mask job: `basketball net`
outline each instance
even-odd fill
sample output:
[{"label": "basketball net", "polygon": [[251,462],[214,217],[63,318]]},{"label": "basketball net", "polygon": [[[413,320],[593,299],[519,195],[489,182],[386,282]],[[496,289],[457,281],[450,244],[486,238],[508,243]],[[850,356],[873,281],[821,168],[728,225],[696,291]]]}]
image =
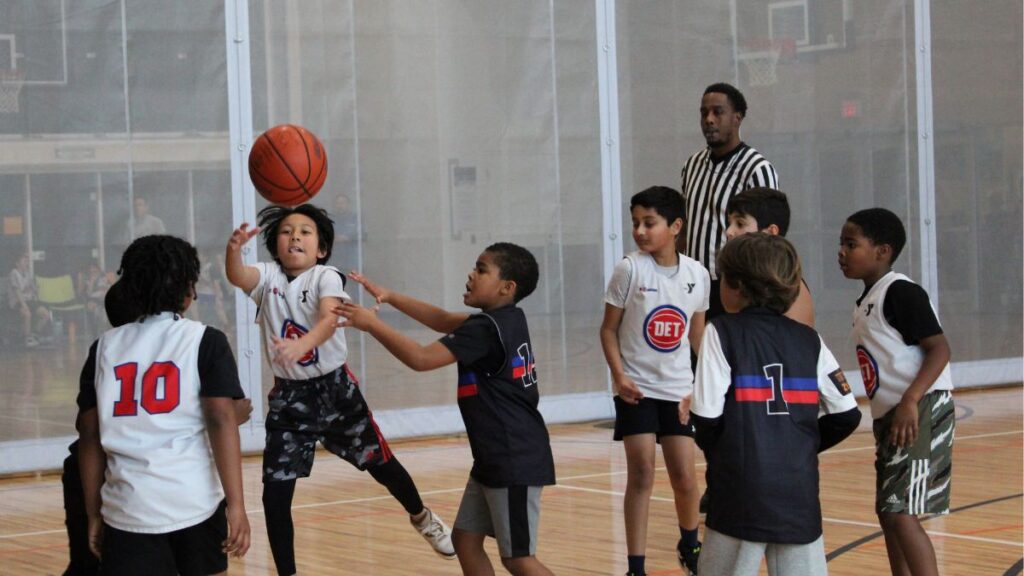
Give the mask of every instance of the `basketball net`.
[{"label": "basketball net", "polygon": [[738,59],[743,62],[747,72],[747,81],[749,86],[770,86],[777,83],[777,66],[781,56],[785,55],[790,59],[795,53],[795,42],[791,39],[783,40],[763,40],[759,42],[752,42],[750,45],[761,49],[740,54]]},{"label": "basketball net", "polygon": [[8,70],[0,70],[0,113],[19,113],[19,96],[23,83],[23,73],[15,69]]}]

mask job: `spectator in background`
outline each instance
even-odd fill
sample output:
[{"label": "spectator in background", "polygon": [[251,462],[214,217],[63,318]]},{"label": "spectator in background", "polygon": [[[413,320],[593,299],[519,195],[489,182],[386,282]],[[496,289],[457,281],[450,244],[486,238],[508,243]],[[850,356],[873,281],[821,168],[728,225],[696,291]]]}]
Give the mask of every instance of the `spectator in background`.
[{"label": "spectator in background", "polygon": [[358,245],[360,238],[358,216],[352,209],[349,197],[342,193],[335,197],[333,212],[329,215],[333,218],[335,233],[333,255],[333,264],[347,276],[350,271],[359,268]]},{"label": "spectator in background", "polygon": [[[15,268],[11,270],[8,279],[8,302],[9,308],[17,312],[21,319],[22,334],[25,346],[31,348],[40,345],[40,339],[36,334],[42,334],[44,329],[50,323],[50,312],[38,302],[38,295],[35,281],[30,268],[30,254],[24,253],[17,262]],[[33,312],[36,318],[35,331],[33,331]]]},{"label": "spectator in background", "polygon": [[135,198],[133,203],[135,215],[134,232],[133,239],[149,235],[162,234],[166,233],[164,222],[159,218],[150,213],[150,209],[146,198],[140,196]]},{"label": "spectator in background", "polygon": [[107,325],[106,315],[104,309],[104,298],[111,284],[108,276],[96,262],[92,262],[78,274],[76,290],[79,297],[84,301],[87,311],[87,319],[90,325],[86,327],[89,334],[97,334],[103,331]]}]

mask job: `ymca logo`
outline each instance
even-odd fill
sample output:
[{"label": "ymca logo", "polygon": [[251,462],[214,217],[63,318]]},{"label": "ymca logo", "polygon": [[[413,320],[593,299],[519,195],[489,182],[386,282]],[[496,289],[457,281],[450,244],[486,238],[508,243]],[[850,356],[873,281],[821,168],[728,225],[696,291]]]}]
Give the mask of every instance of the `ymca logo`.
[{"label": "ymca logo", "polygon": [[688,320],[685,314],[677,307],[670,305],[662,305],[651,311],[645,319],[644,324],[644,337],[649,346],[656,351],[664,353],[674,352],[679,348],[685,333]]},{"label": "ymca logo", "polygon": [[856,350],[856,355],[865,389],[869,398],[873,398],[878,388],[878,368],[877,363],[864,346],[857,345]]},{"label": "ymca logo", "polygon": [[[286,319],[283,324],[280,336],[285,339],[297,340],[309,332],[306,328],[296,323],[290,319]],[[318,348],[314,347],[311,351],[307,353],[296,362],[302,366],[309,366],[318,362]]]}]

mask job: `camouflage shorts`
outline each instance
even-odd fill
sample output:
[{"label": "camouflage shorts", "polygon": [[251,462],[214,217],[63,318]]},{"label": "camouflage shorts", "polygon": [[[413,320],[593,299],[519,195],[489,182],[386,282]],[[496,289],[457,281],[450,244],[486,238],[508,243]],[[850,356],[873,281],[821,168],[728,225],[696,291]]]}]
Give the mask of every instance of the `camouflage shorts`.
[{"label": "camouflage shorts", "polygon": [[901,513],[915,515],[928,513],[941,514],[948,512],[950,497],[951,463],[955,424],[954,404],[950,391],[929,392],[919,403],[919,431],[915,443],[908,447],[900,448],[890,445],[888,439],[894,409],[873,422],[873,430],[876,443],[876,513]]},{"label": "camouflage shorts", "polygon": [[379,430],[351,372],[344,365],[331,373],[315,379],[300,381],[277,379],[268,396],[269,411],[266,423],[266,445],[263,456],[263,482],[284,481],[309,476],[313,464],[317,440],[328,450],[362,470],[375,463],[390,460],[391,451]]}]

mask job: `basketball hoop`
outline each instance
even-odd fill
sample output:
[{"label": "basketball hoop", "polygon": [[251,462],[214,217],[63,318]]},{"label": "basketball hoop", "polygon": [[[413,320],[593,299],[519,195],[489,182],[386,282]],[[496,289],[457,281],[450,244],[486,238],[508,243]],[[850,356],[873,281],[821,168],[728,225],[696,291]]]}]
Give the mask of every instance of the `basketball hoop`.
[{"label": "basketball hoop", "polygon": [[0,113],[19,113],[19,97],[21,89],[24,84],[24,75],[21,71],[14,69],[0,70]]},{"label": "basketball hoop", "polygon": [[781,58],[793,58],[795,54],[795,41],[789,38],[777,40],[765,39],[748,43],[747,47],[748,51],[737,55],[739,61],[743,63],[747,73],[747,84],[753,87],[774,85],[777,81],[777,66]]}]

